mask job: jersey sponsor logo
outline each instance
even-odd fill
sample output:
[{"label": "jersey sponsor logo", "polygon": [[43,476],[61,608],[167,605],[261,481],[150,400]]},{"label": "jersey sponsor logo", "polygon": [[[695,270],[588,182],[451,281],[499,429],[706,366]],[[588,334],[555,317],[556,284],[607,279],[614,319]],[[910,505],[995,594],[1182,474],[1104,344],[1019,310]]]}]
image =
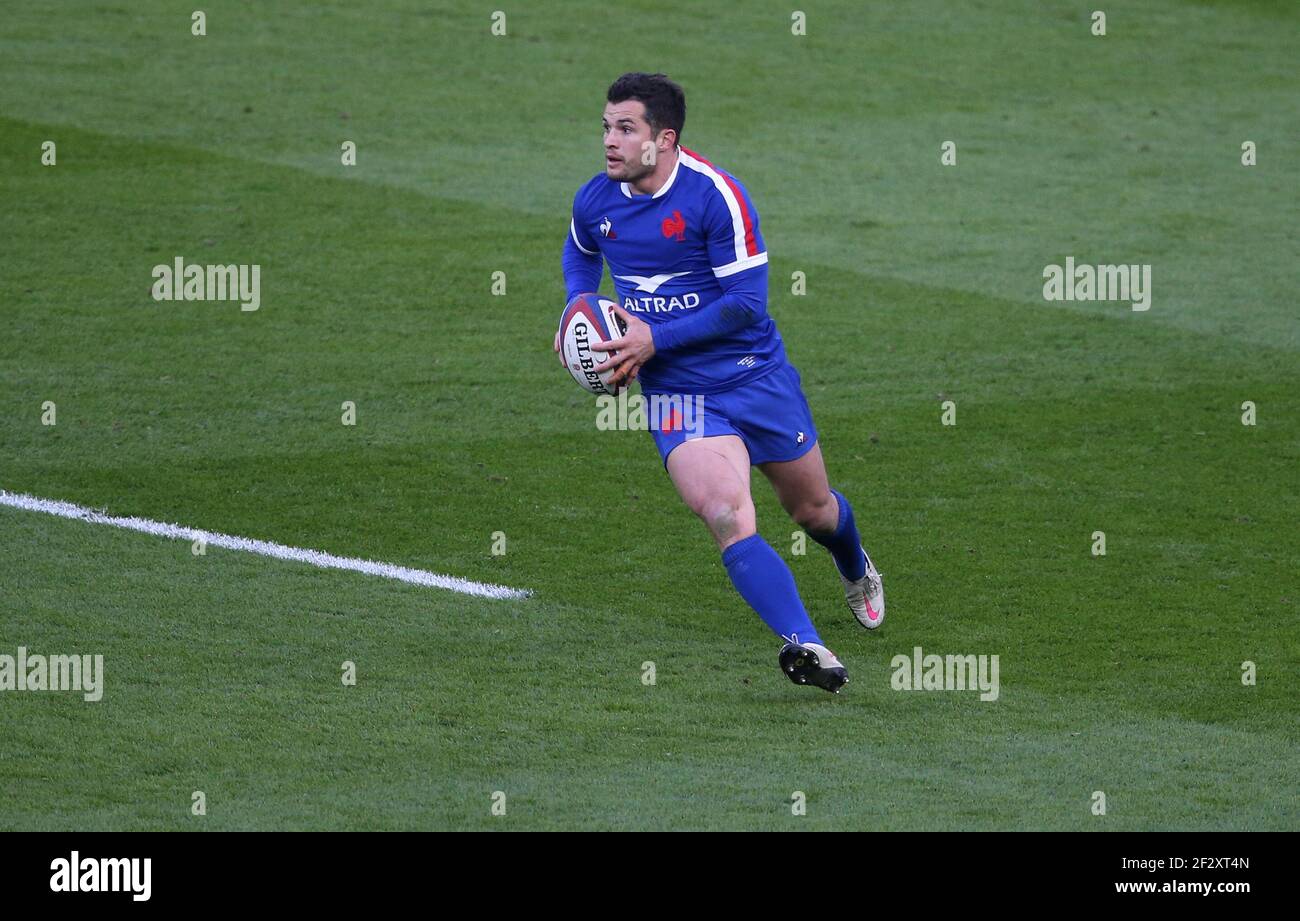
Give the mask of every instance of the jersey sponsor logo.
[{"label": "jersey sponsor logo", "polygon": [[636,283],[638,291],[644,291],[650,294],[654,294],[660,286],[672,279],[690,273],[686,272],[669,273],[652,276],[624,275],[616,275],[615,278]]},{"label": "jersey sponsor logo", "polygon": [[625,297],[623,306],[625,310],[635,312],[651,312],[658,313],[689,309],[697,307],[700,301],[699,293],[691,292],[682,296],[664,297],[643,297],[639,298]]},{"label": "jersey sponsor logo", "polygon": [[600,231],[602,235],[609,239],[617,239],[617,235],[612,228],[612,222],[608,216],[604,216],[599,226]]},{"label": "jersey sponsor logo", "polygon": [[674,210],[672,217],[663,220],[661,226],[662,233],[665,238],[674,238],[679,242],[685,239],[686,222],[681,214],[680,210]]}]

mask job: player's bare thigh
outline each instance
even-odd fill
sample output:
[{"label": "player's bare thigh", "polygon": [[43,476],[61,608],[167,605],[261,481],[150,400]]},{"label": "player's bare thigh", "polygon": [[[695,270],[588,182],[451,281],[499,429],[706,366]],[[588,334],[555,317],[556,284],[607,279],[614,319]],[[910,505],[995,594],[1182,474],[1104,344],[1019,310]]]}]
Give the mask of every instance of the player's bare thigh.
[{"label": "player's bare thigh", "polygon": [[720,435],[685,441],[670,452],[667,462],[668,473],[685,504],[704,521],[721,551],[756,532],[755,513],[750,490],[750,458],[744,442],[736,435]]},{"label": "player's bare thigh", "polygon": [[758,466],[771,483],[782,506],[795,522],[807,531],[822,533],[835,530],[838,523],[838,504],[831,492],[819,443],[815,445],[802,456],[792,461],[763,463]]}]

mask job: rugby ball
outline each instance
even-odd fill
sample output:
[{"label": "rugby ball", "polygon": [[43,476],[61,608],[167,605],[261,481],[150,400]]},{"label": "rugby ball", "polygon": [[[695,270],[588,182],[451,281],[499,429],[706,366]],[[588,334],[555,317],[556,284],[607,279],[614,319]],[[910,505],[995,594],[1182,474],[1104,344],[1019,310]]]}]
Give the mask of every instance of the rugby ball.
[{"label": "rugby ball", "polygon": [[626,385],[615,387],[608,382],[617,370],[612,369],[598,373],[593,368],[617,352],[593,352],[590,347],[621,337],[626,331],[626,325],[614,310],[617,302],[594,293],[583,293],[575,296],[566,307],[561,317],[559,331],[561,350],[565,365],[574,380],[590,393],[615,395],[625,389]]}]

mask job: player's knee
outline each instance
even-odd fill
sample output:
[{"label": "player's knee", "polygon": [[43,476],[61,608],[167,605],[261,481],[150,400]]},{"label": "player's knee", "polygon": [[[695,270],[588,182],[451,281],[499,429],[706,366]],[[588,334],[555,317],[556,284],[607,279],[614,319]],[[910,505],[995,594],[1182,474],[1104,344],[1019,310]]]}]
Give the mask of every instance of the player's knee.
[{"label": "player's knee", "polygon": [[716,499],[703,503],[698,513],[717,541],[722,544],[747,536],[746,531],[752,532],[754,527],[752,506],[738,497],[737,498]]},{"label": "player's knee", "polygon": [[838,520],[838,506],[833,495],[828,490],[823,496],[813,500],[799,502],[791,512],[791,518],[806,531],[818,532],[833,531]]}]

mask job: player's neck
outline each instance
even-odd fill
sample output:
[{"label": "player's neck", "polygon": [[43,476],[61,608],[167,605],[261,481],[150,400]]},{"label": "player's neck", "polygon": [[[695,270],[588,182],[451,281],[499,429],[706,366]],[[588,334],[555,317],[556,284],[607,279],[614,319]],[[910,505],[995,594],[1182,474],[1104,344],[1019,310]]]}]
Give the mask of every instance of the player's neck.
[{"label": "player's neck", "polygon": [[658,159],[654,170],[635,182],[629,183],[629,186],[636,195],[653,195],[661,189],[671,176],[678,159],[679,149],[675,147],[668,156]]}]

